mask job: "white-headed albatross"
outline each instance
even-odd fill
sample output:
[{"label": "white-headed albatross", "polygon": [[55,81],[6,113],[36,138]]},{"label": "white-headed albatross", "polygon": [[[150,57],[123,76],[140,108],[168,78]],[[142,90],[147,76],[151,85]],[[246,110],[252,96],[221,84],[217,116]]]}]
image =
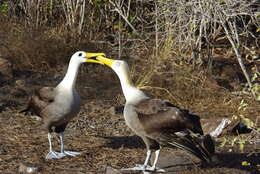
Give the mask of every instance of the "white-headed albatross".
[{"label": "white-headed albatross", "polygon": [[[69,121],[77,115],[80,110],[80,97],[75,89],[75,85],[79,67],[83,63],[88,62],[95,63],[99,63],[97,60],[90,59],[97,56],[104,55],[104,53],[87,53],[83,51],[78,51],[72,55],[69,64],[66,75],[60,83],[55,87],[44,87],[36,91],[31,97],[28,104],[27,108],[21,112],[31,111],[37,115],[43,118],[44,127],[48,132],[48,137],[50,148],[50,152],[47,154],[46,159],[61,158],[67,155],[73,156],[81,154],[77,152],[67,151],[64,150],[64,131]],[[52,147],[51,132],[55,132],[60,134],[61,149],[61,153],[55,152]]]},{"label": "white-headed albatross", "polygon": [[[186,110],[177,107],[167,101],[159,99],[153,99],[149,97],[142,91],[134,86],[130,78],[128,65],[125,61],[106,58],[102,56],[99,56],[95,58],[102,63],[110,67],[115,71],[119,78],[126,101],[124,109],[124,116],[126,123],[136,134],[142,138],[147,148],[147,155],[143,165],[137,165],[136,167],[127,169],[128,170],[134,170],[153,171],[164,172],[164,170],[156,167],[159,156],[160,149],[160,145],[166,145],[170,147],[177,147],[190,153],[202,160],[207,162],[211,161],[211,157],[215,150],[213,141],[209,135],[203,136],[203,131],[201,127],[200,118],[197,116],[190,113]],[[155,159],[153,165],[149,167],[149,164],[152,152],[155,152]]]}]

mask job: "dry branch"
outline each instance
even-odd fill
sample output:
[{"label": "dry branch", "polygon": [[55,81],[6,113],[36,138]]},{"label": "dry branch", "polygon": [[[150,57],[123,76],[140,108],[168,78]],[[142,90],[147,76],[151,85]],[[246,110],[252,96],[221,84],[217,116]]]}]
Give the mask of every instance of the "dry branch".
[{"label": "dry branch", "polygon": [[130,8],[131,2],[131,0],[129,0],[126,12],[125,11],[123,8],[123,1],[115,1],[109,0],[109,1],[114,7],[114,11],[116,11],[124,20],[131,28],[135,33],[139,33],[138,32],[134,27],[129,21],[128,19],[129,15]]},{"label": "dry branch", "polygon": [[[249,1],[239,0],[235,1],[231,0],[220,1],[210,0],[206,1],[202,0],[192,0],[188,1],[184,0],[158,0],[158,5],[162,14],[158,15],[161,17],[161,28],[166,27],[165,23],[172,27],[171,33],[167,33],[168,29],[164,28],[165,36],[170,36],[174,32],[175,40],[174,46],[178,48],[179,52],[182,52],[185,60],[187,60],[187,52],[191,49],[191,60],[193,60],[194,65],[197,63],[201,64],[201,60],[204,56],[203,49],[207,48],[206,54],[208,58],[208,62],[212,62],[212,58],[211,58],[217,39],[223,36],[227,38],[236,56],[238,62],[250,88],[252,88],[250,77],[245,67],[240,49],[247,46],[247,40],[242,40],[242,36],[246,33],[250,35],[254,35],[252,31],[250,31],[248,25],[254,25],[259,28],[260,21],[257,19],[257,15],[260,11],[260,2],[253,0]],[[190,58],[188,58],[188,62],[190,62]],[[256,36],[252,37],[256,39]]]}]

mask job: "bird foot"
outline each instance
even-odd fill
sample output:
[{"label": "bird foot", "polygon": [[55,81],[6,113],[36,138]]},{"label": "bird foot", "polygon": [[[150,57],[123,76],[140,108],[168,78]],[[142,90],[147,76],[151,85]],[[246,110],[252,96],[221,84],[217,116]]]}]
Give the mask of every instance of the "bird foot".
[{"label": "bird foot", "polygon": [[145,171],[152,172],[158,172],[162,173],[167,172],[165,170],[157,167],[152,166],[151,168],[151,166],[147,166],[145,170]]},{"label": "bird foot", "polygon": [[58,152],[52,151],[51,151],[46,155],[46,159],[59,159],[65,156],[67,156],[63,154]]},{"label": "bird foot", "polygon": [[64,154],[65,157],[66,155],[76,157],[74,156],[81,154],[79,152],[69,151],[65,151],[61,154]]},{"label": "bird foot", "polygon": [[131,170],[138,171],[145,171],[147,167],[147,165],[136,164],[136,166],[131,168],[123,168],[120,170],[133,171]]},{"label": "bird foot", "polygon": [[138,164],[136,164],[136,166],[132,168],[124,168],[120,170],[133,171],[133,170],[136,171],[140,171],[155,172],[160,172],[162,173],[167,172],[163,169],[161,169],[157,167],[152,166],[154,167],[152,167],[148,165]]}]

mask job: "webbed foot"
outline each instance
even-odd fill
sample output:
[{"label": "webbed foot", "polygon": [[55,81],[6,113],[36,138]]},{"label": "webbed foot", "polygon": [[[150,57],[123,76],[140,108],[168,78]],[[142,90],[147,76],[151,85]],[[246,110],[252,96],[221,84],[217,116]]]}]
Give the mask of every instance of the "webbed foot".
[{"label": "webbed foot", "polygon": [[65,156],[67,156],[63,154],[58,152],[52,151],[51,151],[46,155],[46,159],[59,159]]},{"label": "webbed foot", "polygon": [[65,151],[61,154],[64,154],[66,157],[66,155],[75,157],[75,156],[80,154],[80,152],[69,151]]},{"label": "webbed foot", "polygon": [[145,171],[148,166],[147,165],[137,164],[135,165],[137,166],[130,168],[123,168],[120,170],[125,170],[128,171],[126,170],[133,171]]},{"label": "webbed foot", "polygon": [[156,172],[163,173],[167,172],[165,170],[157,167],[152,166],[151,168],[151,166],[147,166],[145,171]]},{"label": "webbed foot", "polygon": [[132,168],[124,168],[120,170],[131,171],[142,171],[146,172],[145,171],[149,173],[150,172],[158,172],[162,173],[167,172],[163,169],[161,169],[157,167],[152,167],[148,165],[138,164],[136,164],[136,166]]}]

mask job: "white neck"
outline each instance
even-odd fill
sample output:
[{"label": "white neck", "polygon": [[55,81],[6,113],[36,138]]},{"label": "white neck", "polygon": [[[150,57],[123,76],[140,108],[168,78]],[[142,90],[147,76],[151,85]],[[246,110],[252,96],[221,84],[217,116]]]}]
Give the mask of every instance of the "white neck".
[{"label": "white neck", "polygon": [[78,72],[78,71],[80,64],[79,62],[73,61],[73,59],[71,59],[68,67],[67,72],[65,76],[61,82],[59,83],[58,87],[60,87],[70,89],[74,89],[75,87],[76,80]]},{"label": "white neck", "polygon": [[144,99],[148,98],[143,91],[140,90],[135,87],[130,79],[129,74],[126,72],[118,74],[117,74],[120,80],[121,85],[123,92],[124,95],[127,103],[130,103],[135,104]]}]

